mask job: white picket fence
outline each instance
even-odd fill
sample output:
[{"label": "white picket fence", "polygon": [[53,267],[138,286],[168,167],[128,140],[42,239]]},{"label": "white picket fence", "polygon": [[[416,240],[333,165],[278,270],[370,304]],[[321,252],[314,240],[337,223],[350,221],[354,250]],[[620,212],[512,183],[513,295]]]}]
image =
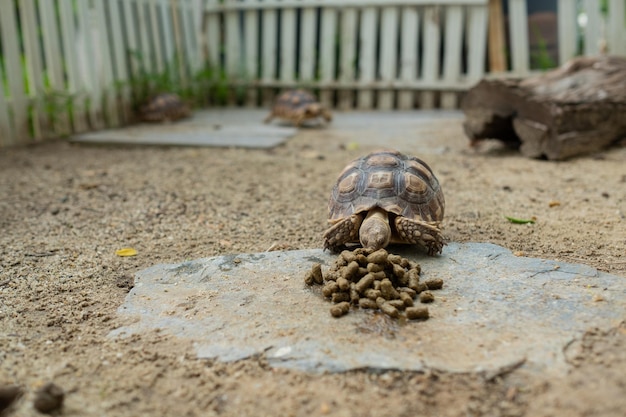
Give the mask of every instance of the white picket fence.
[{"label": "white picket fence", "polygon": [[[205,103],[254,106],[267,106],[280,89],[301,86],[313,89],[326,105],[341,109],[456,108],[459,95],[484,76],[491,76],[488,51],[489,0],[68,0],[0,0],[0,147],[84,131],[118,126],[131,121],[133,99],[139,81],[207,96]],[[626,55],[625,0],[608,0],[608,14],[601,13],[602,0],[558,0],[559,62],[580,54],[596,54],[604,44],[610,53]],[[508,3],[509,14],[506,74],[525,75],[530,69],[526,0],[501,0]],[[586,13],[587,23],[582,40],[577,21],[581,11]]]}]

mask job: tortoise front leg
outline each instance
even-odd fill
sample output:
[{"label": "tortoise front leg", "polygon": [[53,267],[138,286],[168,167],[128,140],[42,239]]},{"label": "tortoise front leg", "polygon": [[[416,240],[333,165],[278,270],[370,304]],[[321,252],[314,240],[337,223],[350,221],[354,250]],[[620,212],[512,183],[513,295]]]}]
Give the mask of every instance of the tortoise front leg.
[{"label": "tortoise front leg", "polygon": [[354,214],[346,218],[335,224],[325,231],[324,236],[324,249],[329,249],[333,252],[339,252],[344,247],[346,243],[353,242],[358,242],[359,230],[364,217],[361,215]]},{"label": "tortoise front leg", "polygon": [[398,216],[395,220],[396,229],[401,237],[409,243],[417,244],[427,249],[428,255],[432,255],[441,253],[443,247],[446,243],[441,230],[439,226],[440,222],[427,222],[406,218],[407,217]]},{"label": "tortoise front leg", "polygon": [[323,109],[321,113],[323,118],[326,122],[326,123],[330,123],[332,120],[332,115],[327,109]]}]

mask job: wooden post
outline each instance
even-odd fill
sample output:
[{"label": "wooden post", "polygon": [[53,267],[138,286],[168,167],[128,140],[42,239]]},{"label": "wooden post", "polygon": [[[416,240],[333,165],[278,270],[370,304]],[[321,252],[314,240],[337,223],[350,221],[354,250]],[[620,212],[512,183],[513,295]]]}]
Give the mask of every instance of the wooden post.
[{"label": "wooden post", "polygon": [[505,40],[504,18],[503,13],[501,0],[489,0],[489,54],[490,72],[502,72],[506,71]]}]

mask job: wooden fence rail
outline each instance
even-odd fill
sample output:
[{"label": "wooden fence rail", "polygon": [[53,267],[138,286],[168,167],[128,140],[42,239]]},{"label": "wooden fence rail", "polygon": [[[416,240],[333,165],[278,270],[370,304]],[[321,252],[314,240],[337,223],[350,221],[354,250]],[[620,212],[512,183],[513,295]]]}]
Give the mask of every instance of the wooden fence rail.
[{"label": "wooden fence rail", "polygon": [[[501,60],[503,75],[523,75],[531,71],[530,30],[525,0],[87,0],[0,0],[0,147],[85,131],[118,126],[132,122],[132,105],[152,88],[169,89],[191,95],[211,95],[205,102],[266,107],[279,89],[300,86],[314,89],[326,105],[343,109],[365,109],[456,108],[459,95],[482,77],[495,75],[494,56]],[[626,55],[625,0],[558,0],[558,64],[578,54],[614,53]],[[494,14],[494,6],[502,3],[508,8],[508,18]],[[502,29],[501,44],[494,42],[498,21]],[[586,16],[584,31],[577,23]]]}]

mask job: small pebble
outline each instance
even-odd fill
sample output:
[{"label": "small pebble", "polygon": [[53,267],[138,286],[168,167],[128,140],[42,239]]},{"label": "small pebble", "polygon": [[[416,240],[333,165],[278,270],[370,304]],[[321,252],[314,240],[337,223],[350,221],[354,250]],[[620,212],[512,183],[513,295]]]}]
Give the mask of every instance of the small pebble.
[{"label": "small pebble", "polygon": [[9,385],[7,386],[0,387],[0,414],[4,410],[8,409],[11,405],[14,402],[22,395],[23,391],[19,386],[13,385]]},{"label": "small pebble", "polygon": [[39,389],[36,393],[33,405],[41,413],[49,414],[62,408],[65,394],[63,390],[60,387],[53,383],[47,383]]}]

